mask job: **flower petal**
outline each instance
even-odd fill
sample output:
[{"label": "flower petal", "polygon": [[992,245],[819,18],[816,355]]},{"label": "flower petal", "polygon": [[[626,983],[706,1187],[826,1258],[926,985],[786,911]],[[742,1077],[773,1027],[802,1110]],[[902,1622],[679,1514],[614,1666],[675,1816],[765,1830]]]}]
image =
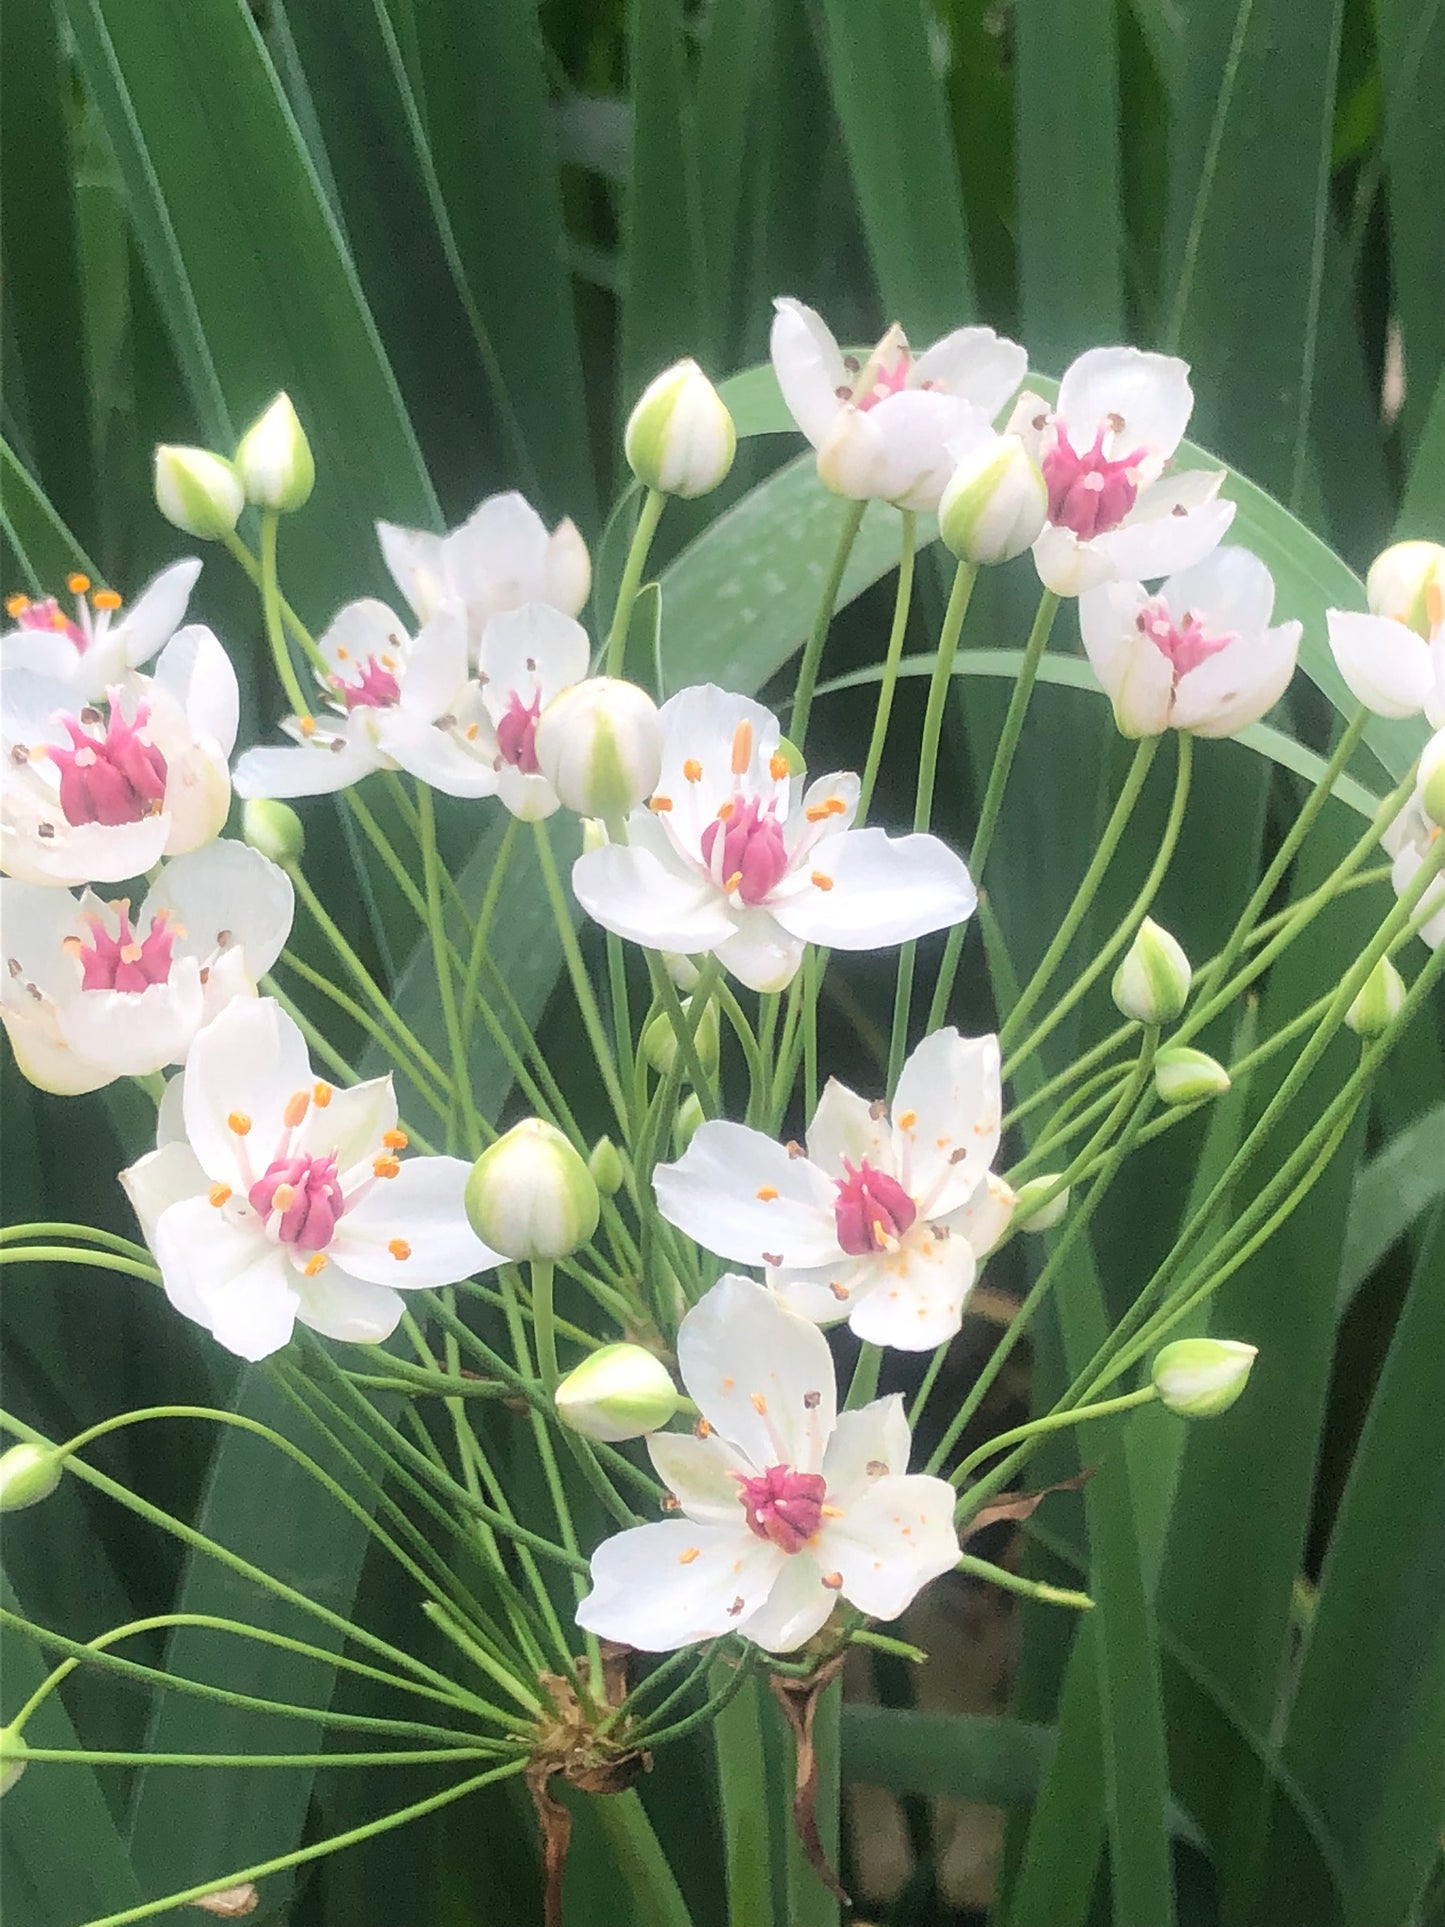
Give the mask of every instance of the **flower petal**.
[{"label": "flower petal", "polygon": [[1167,459],[1178,446],[1191,415],[1193,400],[1188,364],[1178,358],[1125,347],[1099,347],[1082,353],[1067,369],[1060,383],[1056,412],[1080,453],[1091,445],[1099,427],[1115,416],[1120,420],[1105,451],[1121,458],[1142,445],[1158,458]]},{"label": "flower petal", "polygon": [[1110,694],[1117,728],[1124,737],[1135,739],[1162,734],[1176,719],[1174,712],[1175,685],[1172,662],[1149,637],[1136,629],[1133,635],[1125,638],[1112,664],[1116,680]]},{"label": "flower petal", "polygon": [[927,1583],[955,1566],[961,1553],[952,1517],[956,1496],[951,1486],[939,1479],[917,1474],[880,1478],[847,1509],[844,1518],[827,1520],[817,1542],[816,1557],[842,1574],[842,1595],[870,1618],[895,1619]]},{"label": "flower petal", "polygon": [[1235,517],[1235,503],[1218,498],[1217,491],[1225,472],[1192,471],[1167,476],[1142,492],[1133,510],[1121,527],[1095,537],[1090,547],[1106,558],[1114,575],[1149,580],[1190,569],[1219,545]]},{"label": "flower petal", "polygon": [[485,498],[462,525],[446,537],[443,547],[443,579],[448,590],[463,597],[474,637],[480,637],[487,622],[495,614],[541,598],[545,580],[547,535],[541,517],[519,492],[511,491]]},{"label": "flower petal", "polygon": [[901,1394],[896,1394],[873,1401],[862,1408],[841,1413],[825,1454],[823,1469],[829,1502],[846,1508],[881,1477],[906,1473],[911,1449],[911,1437]]},{"label": "flower petal", "polygon": [[967,1040],[951,1027],[931,1033],[919,1043],[903,1066],[892,1107],[893,1124],[908,1147],[909,1188],[924,1216],[940,1217],[965,1203],[993,1162],[1000,1141],[1001,1101],[999,1046],[994,1034]]},{"label": "flower petal", "polygon": [[283,1113],[290,1096],[312,1083],[305,1043],[297,1026],[271,998],[233,1002],[195,1038],[188,1057],[183,1096],[184,1120],[188,1141],[209,1176],[244,1195],[267,1166],[284,1131]]},{"label": "flower petal", "polygon": [[1403,624],[1388,618],[1360,613],[1332,610],[1327,612],[1328,640],[1336,665],[1353,696],[1377,715],[1400,720],[1419,714],[1434,691],[1430,645]]},{"label": "flower petal", "polygon": [[268,1241],[255,1223],[239,1226],[202,1196],[175,1203],[162,1213],[156,1225],[153,1244],[167,1296],[179,1311],[209,1329],[220,1343],[240,1357],[254,1362],[280,1349],[289,1341],[299,1303],[281,1247]]},{"label": "flower petal", "polygon": [[837,1604],[837,1593],[823,1583],[823,1574],[816,1559],[806,1550],[785,1558],[771,1590],[763,1604],[749,1616],[742,1630],[746,1638],[770,1653],[786,1653],[796,1650],[824,1625]]},{"label": "flower petal", "polygon": [[247,975],[254,981],[272,969],[289,935],[294,912],[294,889],[284,871],[252,848],[236,839],[222,839],[198,851],[168,860],[146,896],[136,923],[143,929],[161,912],[184,933],[177,936],[175,955],[207,961],[218,949],[242,951]]},{"label": "flower petal", "polygon": [[344,605],[318,640],[318,648],[333,672],[343,680],[356,681],[359,672],[371,658],[389,655],[398,660],[406,653],[409,630],[389,605],[375,598],[361,598]]},{"label": "flower petal", "polygon": [[988,419],[966,401],[938,390],[909,387],[885,398],[865,416],[883,439],[885,464],[874,492],[903,508],[929,513],[935,511],[956,464],[949,445]]},{"label": "flower petal", "polygon": [[1274,609],[1275,585],[1269,569],[1255,553],[1236,545],[1222,545],[1192,567],[1168,578],[1158,592],[1177,618],[1192,610],[1212,635],[1258,636],[1269,626]]},{"label": "flower petal", "polygon": [[1180,678],[1175,695],[1173,724],[1207,738],[1226,738],[1260,720],[1282,698],[1294,674],[1302,631],[1299,621],[1291,621],[1252,636],[1242,636]]},{"label": "flower petal", "polygon": [[[1078,617],[1081,637],[1088,660],[1101,686],[1112,699],[1128,679],[1141,638],[1137,622],[1151,597],[1141,582],[1108,581],[1078,594]],[[1162,653],[1151,642],[1150,647],[1163,660]]]},{"label": "flower petal", "polygon": [[[766,795],[772,784],[770,765],[781,741],[778,720],[762,705],[744,696],[708,683],[686,687],[661,706],[658,718],[664,747],[657,790],[673,803],[669,823],[692,854],[699,850],[702,832],[738,788]],[[747,747],[748,759],[739,777],[730,767],[736,747]]]},{"label": "flower petal", "polygon": [[163,650],[155,665],[154,684],[177,702],[193,735],[212,739],[223,759],[231,756],[239,724],[239,685],[229,656],[209,627],[193,624],[177,632]]},{"label": "flower petal", "polygon": [[615,844],[579,856],[572,870],[572,888],[579,903],[598,924],[618,935],[651,948],[690,954],[710,950],[733,933],[734,923],[721,892],[701,873],[689,875],[664,865],[649,849]]},{"label": "flower petal", "polygon": [[147,1244],[153,1249],[156,1222],[170,1206],[204,1194],[208,1187],[207,1176],[187,1143],[164,1143],[119,1174],[119,1180],[132,1205]]},{"label": "flower petal", "polygon": [[915,362],[909,376],[910,387],[925,383],[964,399],[990,421],[999,414],[1021,383],[1028,367],[1027,353],[1020,345],[984,326],[968,326],[953,331],[930,346]]},{"label": "flower petal", "polygon": [[703,1440],[689,1433],[659,1432],[649,1435],[645,1441],[654,1469],[686,1515],[697,1523],[735,1527],[743,1514],[740,1491],[735,1472],[747,1473],[747,1467],[716,1434]]},{"label": "flower petal", "polygon": [[746,910],[737,914],[734,930],[728,937],[714,946],[714,952],[730,973],[748,988],[760,992],[774,992],[784,989],[792,982],[802,961],[804,945],[786,934],[772,915],[765,911]]},{"label": "flower petal", "polygon": [[760,1266],[769,1252],[780,1262],[803,1267],[825,1264],[838,1256],[833,1211],[835,1193],[828,1178],[806,1159],[794,1158],[777,1141],[738,1123],[714,1119],[700,1124],[680,1161],[656,1167],[653,1184],[661,1214],[708,1250],[738,1262]]},{"label": "flower petal", "polygon": [[976,1257],[967,1238],[956,1236],[935,1237],[926,1225],[909,1236],[896,1253],[878,1256],[869,1267],[873,1281],[865,1293],[856,1289],[848,1324],[859,1339],[905,1351],[931,1350],[954,1336],[960,1328],[964,1306],[976,1275]]},{"label": "flower petal", "polygon": [[963,1205],[948,1214],[945,1221],[951,1233],[967,1241],[978,1264],[992,1250],[1012,1222],[1018,1202],[1017,1195],[1009,1184],[997,1174],[988,1172]]},{"label": "flower petal", "polygon": [[328,1252],[347,1272],[369,1283],[400,1289],[434,1288],[457,1283],[476,1272],[494,1268],[504,1261],[477,1238],[465,1215],[464,1193],[471,1166],[464,1160],[436,1155],[405,1159],[396,1178],[379,1180],[355,1208],[345,1211]]},{"label": "flower petal", "polygon": [[776,299],[770,338],[770,357],[785,402],[802,432],[815,447],[820,447],[845,404],[837,390],[849,385],[849,376],[835,338],[815,311],[789,296]]},{"label": "flower petal", "polygon": [[678,1358],[682,1380],[705,1420],[759,1470],[781,1463],[802,1472],[819,1472],[836,1417],[836,1387],[831,1353],[821,1331],[786,1310],[766,1288],[734,1274],[726,1274],[684,1318],[678,1336]]},{"label": "flower petal", "polygon": [[401,1318],[404,1303],[395,1290],[354,1277],[333,1261],[311,1276],[304,1276],[293,1264],[290,1282],[300,1299],[297,1315],[305,1325],[325,1336],[351,1343],[380,1343],[392,1335]]},{"label": "flower petal", "polygon": [[160,571],[133,602],[121,622],[112,625],[112,634],[122,630],[127,666],[133,669],[148,661],[172,636],[184,618],[189,599],[202,568],[200,559],[186,558]]},{"label": "flower petal", "polygon": [[806,1143],[809,1160],[830,1178],[842,1177],[844,1158],[856,1164],[866,1158],[876,1167],[896,1177],[891,1126],[885,1115],[875,1116],[869,1103],[835,1078],[828,1079],[807,1130]]},{"label": "flower petal", "polygon": [[976,892],[963,861],[937,838],[920,834],[891,839],[880,829],[870,828],[838,834],[815,852],[818,873],[831,879],[832,888],[817,887],[770,906],[780,925],[804,941],[849,950],[884,948],[964,921],[976,907]]},{"label": "flower petal", "polygon": [[737,1526],[709,1526],[680,1521],[657,1522],[629,1530],[604,1541],[591,1556],[592,1589],[576,1608],[576,1621],[581,1628],[646,1652],[664,1652],[744,1628],[748,1617],[764,1603],[787,1556],[771,1543],[750,1533],[741,1517]]},{"label": "flower petal", "polygon": [[547,540],[544,562],[542,595],[545,600],[569,616],[578,616],[587,601],[591,586],[591,563],[586,543],[572,520],[566,517],[552,532]]},{"label": "flower petal", "polygon": [[388,570],[419,621],[426,622],[445,588],[442,537],[430,531],[411,530],[379,520],[374,527]]},{"label": "flower petal", "polygon": [[519,820],[527,822],[544,820],[560,809],[560,800],[546,779],[539,774],[525,772],[513,765],[504,762],[496,774],[496,794],[506,809]]},{"label": "flower petal", "polygon": [[[392,1076],[388,1073],[350,1086],[308,1085],[313,1101],[308,1105],[291,1141],[294,1155],[335,1156],[343,1180],[350,1178],[353,1167],[366,1163],[384,1150],[383,1134],[396,1128],[398,1112]],[[324,1101],[318,1105],[314,1100],[317,1089],[325,1093]]]},{"label": "flower petal", "polygon": [[59,1017],[61,1036],[81,1060],[103,1068],[112,1076],[146,1076],[183,1060],[203,1020],[203,994],[199,966],[194,959],[176,959],[167,981],[153,984],[138,993],[96,989],[83,991],[61,1010]]},{"label": "flower petal", "polygon": [[1043,586],[1060,597],[1076,597],[1105,583],[1125,571],[1116,569],[1107,555],[1093,542],[1084,542],[1068,527],[1050,524],[1043,529],[1032,550],[1036,571]]},{"label": "flower petal", "polygon": [[565,688],[587,676],[591,649],[586,633],[576,621],[541,601],[528,601],[490,617],[481,638],[479,667],[493,689],[503,695],[515,691],[529,697],[539,692],[543,707]]},{"label": "flower petal", "polygon": [[429,724],[449,709],[468,678],[468,637],[465,608],[459,598],[449,595],[442,602],[411,643],[401,684],[401,707]]},{"label": "flower petal", "polygon": [[448,796],[471,799],[489,796],[499,791],[498,773],[490,760],[479,754],[451,727],[443,727],[409,707],[395,706],[378,712],[375,726],[378,745],[384,755],[419,780]]},{"label": "flower petal", "polygon": [[331,793],[345,789],[386,764],[382,755],[353,737],[329,738],[322,740],[316,738],[296,748],[263,747],[247,750],[235,767],[233,783],[236,794],[244,799],[260,797],[278,799],[297,798]]}]

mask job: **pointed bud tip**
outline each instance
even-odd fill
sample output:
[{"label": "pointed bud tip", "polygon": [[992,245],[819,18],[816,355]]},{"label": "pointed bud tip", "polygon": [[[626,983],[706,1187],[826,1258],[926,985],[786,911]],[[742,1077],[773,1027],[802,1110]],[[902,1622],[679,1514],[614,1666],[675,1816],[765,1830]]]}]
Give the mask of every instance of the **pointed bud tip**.
[{"label": "pointed bud tip", "polygon": [[991,435],[963,454],[944,490],[938,509],[939,533],[946,546],[959,559],[977,565],[995,565],[1012,560],[1031,547],[1041,533],[1047,516],[1048,494],[1042,471],[1016,434]]},{"label": "pointed bud tip", "polygon": [[1257,1347],[1238,1341],[1196,1338],[1175,1341],[1162,1348],[1153,1361],[1150,1377],[1163,1405],[1178,1415],[1190,1418],[1206,1418],[1220,1415],[1231,1407],[1243,1392],[1257,1354]]},{"label": "pointed bud tip", "polygon": [[1193,975],[1187,956],[1177,940],[1151,918],[1145,918],[1113,979],[1111,989],[1114,1002],[1123,1015],[1135,1021],[1153,1026],[1171,1023],[1181,1016],[1189,995]]},{"label": "pointed bud tip", "polygon": [[621,1188],[625,1178],[625,1170],[620,1153],[610,1137],[605,1135],[597,1140],[588,1158],[588,1167],[601,1195],[611,1197]]},{"label": "pointed bud tip", "polygon": [[553,1396],[559,1415],[574,1430],[590,1438],[607,1442],[618,1442],[643,1436],[666,1425],[678,1409],[679,1397],[670,1375],[657,1356],[634,1344],[618,1343],[601,1347],[561,1380]]},{"label": "pointed bud tip", "polygon": [[724,480],[731,469],[737,447],[734,421],[717,391],[694,360],[685,359],[658,376],[646,389],[629,417],[624,437],[625,456],[636,478],[652,490],[689,499],[708,493]]},{"label": "pointed bud tip", "polygon": [[158,444],[154,453],[153,481],[155,501],[162,515],[176,528],[201,540],[218,540],[233,532],[245,503],[245,493],[237,470],[225,458],[200,448]]},{"label": "pointed bud tip", "polygon": [[534,1118],[519,1123],[484,1151],[474,1163],[465,1186],[465,1210],[472,1228],[484,1243],[511,1260],[549,1260],[565,1257],[591,1241],[601,1212],[597,1184],[587,1164],[564,1135],[549,1124]]},{"label": "pointed bud tip", "polygon": [[1170,1105],[1186,1105],[1221,1096],[1231,1089],[1231,1079],[1225,1067],[1208,1054],[1188,1046],[1176,1045],[1163,1048],[1156,1055],[1153,1070],[1155,1089],[1161,1101]]},{"label": "pointed bud tip", "polygon": [[290,398],[282,391],[244,434],[235,455],[235,465],[249,502],[264,509],[285,513],[299,509],[308,500],[315,482],[315,466],[311,447]]}]

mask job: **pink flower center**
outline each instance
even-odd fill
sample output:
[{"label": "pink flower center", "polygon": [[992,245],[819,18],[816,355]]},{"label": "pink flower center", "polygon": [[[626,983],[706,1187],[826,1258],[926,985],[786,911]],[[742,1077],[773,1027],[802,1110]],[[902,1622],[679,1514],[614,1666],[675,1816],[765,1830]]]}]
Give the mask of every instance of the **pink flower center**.
[{"label": "pink flower center", "polygon": [[867,412],[883,400],[902,391],[906,387],[911,365],[910,355],[905,349],[891,369],[882,365],[876,370],[872,384],[867,393],[858,398],[855,405],[862,412]]},{"label": "pink flower center", "polygon": [[19,610],[16,617],[18,627],[30,630],[39,630],[65,634],[79,652],[83,653],[88,646],[88,638],[80,626],[65,616],[54,597],[30,604]]},{"label": "pink flower center", "polygon": [[1210,636],[1193,613],[1187,611],[1177,624],[1163,599],[1155,596],[1139,613],[1137,626],[1172,664],[1175,682],[1239,638],[1233,634]]},{"label": "pink flower center", "polygon": [[127,902],[112,905],[117,917],[117,935],[111,935],[98,916],[89,918],[90,940],[70,938],[65,945],[82,965],[84,990],[111,990],[137,994],[154,984],[168,982],[172,961],[172,949],[176,934],[163,911],[152,918],[149,934],[138,942],[130,927]]},{"label": "pink flower center", "polygon": [[800,1473],[779,1463],[757,1477],[738,1477],[739,1495],[750,1531],[789,1554],[800,1552],[814,1536],[820,1527],[827,1483],[819,1473]]},{"label": "pink flower center", "polygon": [[723,807],[728,813],[704,827],[701,839],[701,855],[716,872],[715,853],[721,836],[721,870],[724,887],[736,891],[744,904],[756,905],[766,900],[786,872],[788,862],[782,829],[771,803],[763,814],[756,799],[737,794]]},{"label": "pink flower center", "polygon": [[836,1233],[840,1247],[851,1256],[864,1256],[896,1244],[914,1223],[918,1211],[912,1198],[896,1179],[874,1168],[865,1157],[856,1169],[849,1160],[844,1159],[845,1178],[834,1180],[837,1193],[835,1208]]},{"label": "pink flower center", "polygon": [[345,1206],[334,1153],[317,1158],[308,1155],[286,1156],[275,1159],[247,1193],[250,1204],[265,1218],[280,1212],[276,1233],[280,1240],[316,1252],[329,1245]]},{"label": "pink flower center", "polygon": [[164,806],[167,771],[166,759],[145,734],[150,711],[145,701],[138,702],[133,721],[127,723],[120,709],[118,689],[110,691],[110,717],[103,738],[90,733],[101,721],[98,710],[83,710],[79,719],[67,716],[61,719],[73,742],[70,750],[50,746],[47,753],[60,770],[60,807],[71,826],[95,823],[112,826],[134,823],[158,813]]},{"label": "pink flower center", "polygon": [[374,654],[368,658],[356,683],[349,683],[339,676],[332,677],[332,685],[343,698],[348,713],[359,707],[389,707],[399,702],[401,692],[397,676]]},{"label": "pink flower center", "polygon": [[510,693],[508,709],[495,727],[500,755],[505,762],[530,775],[540,773],[535,751],[535,733],[541,707],[541,691],[535,692],[530,704],[524,705],[519,693],[514,690]]},{"label": "pink flower center", "polygon": [[1100,424],[1092,447],[1081,455],[1074,450],[1061,423],[1056,425],[1056,442],[1042,458],[1042,470],[1049,493],[1049,519],[1053,524],[1068,527],[1083,541],[1116,528],[1134,506],[1138,492],[1136,466],[1148,452],[1142,448],[1119,460],[1104,457],[1103,440],[1114,424],[1106,422]]}]

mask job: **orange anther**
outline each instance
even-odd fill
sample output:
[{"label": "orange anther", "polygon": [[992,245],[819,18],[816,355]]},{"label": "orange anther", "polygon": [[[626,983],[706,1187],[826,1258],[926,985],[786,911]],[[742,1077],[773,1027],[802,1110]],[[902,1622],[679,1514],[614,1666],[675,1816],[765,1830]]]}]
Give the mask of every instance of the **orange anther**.
[{"label": "orange anther", "polygon": [[272,1204],[272,1209],[282,1212],[288,1210],[295,1201],[295,1188],[287,1182],[278,1185],[273,1193]]},{"label": "orange anther", "polygon": [[16,593],[7,598],[4,605],[7,614],[12,620],[16,620],[31,607],[31,597],[22,593]]},{"label": "orange anther", "polygon": [[95,592],[91,599],[94,607],[100,612],[112,612],[119,609],[122,605],[122,598],[118,593],[112,590],[101,590]]},{"label": "orange anther", "polygon": [[735,814],[735,803],[729,798],[721,804],[716,812],[718,820],[726,822]]},{"label": "orange anther", "polygon": [[391,1256],[398,1261],[406,1261],[411,1255],[411,1247],[405,1239],[395,1238],[389,1241],[387,1248]]},{"label": "orange anther", "polygon": [[689,758],[684,761],[683,772],[685,779],[691,783],[700,781],[703,773],[701,762],[694,758]]},{"label": "orange anther", "polygon": [[473,721],[466,725],[464,732],[464,736],[468,742],[473,742],[477,739],[479,732],[479,726],[477,722]]},{"label": "orange anther", "polygon": [[315,719],[307,715],[297,718],[297,726],[302,736],[308,738],[314,733],[316,726]]},{"label": "orange anther", "polygon": [[283,1111],[283,1122],[287,1128],[294,1129],[303,1121],[310,1104],[310,1094],[303,1089],[293,1093],[288,1099]]},{"label": "orange anther", "polygon": [[50,626],[57,631],[65,631],[69,626],[68,619],[60,609],[56,608],[52,612],[50,618]]},{"label": "orange anther", "polygon": [[778,1189],[770,1184],[758,1188],[755,1195],[759,1201],[768,1202],[775,1201],[779,1195]]},{"label": "orange anther", "polygon": [[400,1150],[408,1147],[409,1139],[408,1135],[403,1129],[392,1129],[383,1133],[382,1141],[385,1146],[392,1150]]},{"label": "orange anther", "polygon": [[325,1255],[320,1252],[315,1252],[303,1267],[303,1275],[309,1278],[317,1275],[325,1268],[327,1261]]},{"label": "orange anther", "polygon": [[841,1590],[843,1583],[843,1575],[836,1571],[831,1573],[823,1575],[821,1582],[825,1588],[835,1591]]},{"label": "orange anther", "polygon": [[734,775],[742,776],[748,769],[752,759],[753,739],[751,723],[745,719],[737,725],[733,740],[731,755],[731,768]]},{"label": "orange anther", "polygon": [[740,886],[743,874],[740,870],[735,872],[725,880],[723,886],[726,893],[731,894]]},{"label": "orange anther", "polygon": [[246,1136],[252,1128],[252,1120],[245,1112],[233,1111],[227,1117],[228,1128],[238,1136]]},{"label": "orange anther", "polygon": [[911,1109],[902,1113],[897,1121],[899,1128],[905,1131],[911,1131],[917,1126],[917,1112]]},{"label": "orange anther", "polygon": [[759,1416],[767,1415],[767,1402],[765,1396],[759,1393],[750,1394],[750,1402]]},{"label": "orange anther", "polygon": [[650,799],[649,808],[655,813],[666,813],[671,811],[674,807],[672,799],[658,792]]},{"label": "orange anther", "polygon": [[399,1160],[388,1154],[377,1155],[373,1162],[372,1168],[376,1177],[384,1179],[392,1179],[398,1175],[400,1168]]},{"label": "orange anther", "polygon": [[811,872],[810,881],[815,887],[825,892],[831,890],[834,886],[834,879],[819,870]]},{"label": "orange anther", "polygon": [[694,1562],[700,1556],[701,1548],[694,1546],[690,1546],[682,1551],[678,1557],[678,1564],[686,1566]]},{"label": "orange anther", "polygon": [[350,659],[350,652],[343,646],[338,645],[335,650],[335,654],[338,660],[345,661]]},{"label": "orange anther", "polygon": [[84,595],[91,587],[91,579],[82,572],[74,572],[67,577],[67,586],[70,592],[75,595]]},{"label": "orange anther", "polygon": [[232,1195],[231,1187],[219,1182],[212,1185],[208,1192],[208,1201],[214,1208],[220,1208],[229,1200]]},{"label": "orange anther", "polygon": [[312,1091],[312,1100],[317,1108],[325,1108],[330,1104],[333,1094],[331,1085],[318,1080],[314,1085]]},{"label": "orange anther", "polygon": [[773,780],[779,782],[785,779],[789,774],[789,766],[787,758],[779,752],[775,752],[770,758],[769,767],[769,774]]},{"label": "orange anther", "polygon": [[831,1294],[840,1302],[848,1300],[850,1294],[849,1289],[837,1281],[830,1281],[829,1288]]}]

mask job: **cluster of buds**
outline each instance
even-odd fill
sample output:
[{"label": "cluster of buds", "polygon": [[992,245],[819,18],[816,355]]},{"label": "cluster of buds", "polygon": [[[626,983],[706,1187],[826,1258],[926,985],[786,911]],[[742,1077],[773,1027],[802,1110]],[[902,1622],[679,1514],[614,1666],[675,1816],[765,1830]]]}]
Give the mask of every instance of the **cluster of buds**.
[{"label": "cluster of buds", "polygon": [[280,393],[242,436],[231,459],[197,446],[158,445],[154,459],[154,494],[161,513],[177,528],[201,540],[222,540],[233,532],[247,503],[267,511],[289,512],[303,507],[314,487],[315,469],[311,447],[288,395]]}]

